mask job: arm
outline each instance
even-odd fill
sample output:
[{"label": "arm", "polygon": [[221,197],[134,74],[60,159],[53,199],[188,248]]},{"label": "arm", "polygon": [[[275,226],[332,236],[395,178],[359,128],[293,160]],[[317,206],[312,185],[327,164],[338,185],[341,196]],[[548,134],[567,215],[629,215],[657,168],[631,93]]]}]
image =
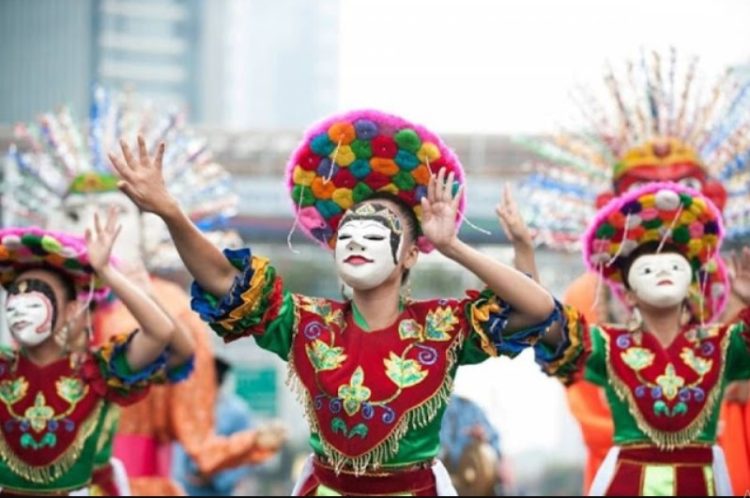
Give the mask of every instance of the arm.
[{"label": "arm", "polygon": [[135,335],[129,344],[126,357],[129,366],[136,371],[141,370],[155,361],[162,353],[172,339],[175,330],[171,319],[148,296],[110,264],[110,257],[113,245],[120,231],[114,210],[110,210],[105,227],[101,226],[98,215],[95,215],[95,234],[90,230],[86,230],[86,240],[91,264],[99,276],[113,291],[128,309],[141,327],[141,333]]},{"label": "arm", "polygon": [[518,270],[531,276],[537,282],[541,284],[535,258],[535,254],[533,240],[526,224],[523,218],[518,211],[517,205],[511,193],[509,186],[506,184],[501,202],[496,207],[496,213],[501,226],[513,247],[515,256],[514,265]]},{"label": "arm", "polygon": [[199,230],[179,207],[176,201],[167,189],[162,172],[162,161],[165,145],[161,143],[154,157],[150,158],[143,137],[138,136],[138,159],[133,154],[124,140],[120,142],[123,159],[109,153],[110,159],[121,180],[118,187],[143,211],[154,213],[165,221],[180,256],[190,273],[201,286],[214,295],[221,296],[228,293],[238,272],[226,259],[222,254]]},{"label": "arm", "polygon": [[476,275],[498,296],[512,307],[515,313],[511,320],[511,329],[538,324],[548,319],[554,310],[555,304],[549,293],[541,286],[520,272],[485,255],[459,240],[455,220],[457,215],[461,189],[454,198],[451,192],[454,179],[453,172],[445,179],[445,169],[441,169],[437,178],[431,178],[428,188],[428,195],[421,200],[423,213],[422,228],[424,234],[442,254],[458,263]]}]

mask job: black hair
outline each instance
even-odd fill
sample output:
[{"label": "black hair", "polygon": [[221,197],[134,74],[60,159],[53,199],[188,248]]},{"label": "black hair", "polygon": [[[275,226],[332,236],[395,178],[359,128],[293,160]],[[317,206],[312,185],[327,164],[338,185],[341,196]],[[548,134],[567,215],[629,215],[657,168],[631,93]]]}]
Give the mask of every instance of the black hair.
[{"label": "black hair", "polygon": [[[396,207],[398,212],[402,215],[406,223],[405,233],[412,242],[416,243],[421,234],[421,225],[413,208],[403,199],[392,193],[385,191],[379,191],[357,204],[357,206],[361,205],[365,203],[380,201],[384,201],[392,203]],[[410,270],[406,269],[402,276],[401,284],[403,285],[408,281]]]},{"label": "black hair", "polygon": [[621,259],[617,264],[620,270],[623,282],[627,290],[631,290],[628,278],[631,269],[636,260],[642,256],[646,255],[663,254],[677,254],[684,256],[673,244],[666,244],[659,250],[661,243],[658,241],[651,241],[641,245],[626,257]]},{"label": "black hair", "polygon": [[228,373],[232,366],[226,361],[219,357],[214,357],[214,362],[216,374],[217,385],[220,386],[222,385]]}]

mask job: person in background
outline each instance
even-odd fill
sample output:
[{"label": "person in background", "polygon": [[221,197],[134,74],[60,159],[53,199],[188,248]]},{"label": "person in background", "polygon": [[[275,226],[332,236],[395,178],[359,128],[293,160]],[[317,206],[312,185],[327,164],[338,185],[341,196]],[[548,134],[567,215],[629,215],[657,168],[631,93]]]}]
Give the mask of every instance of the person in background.
[{"label": "person in background", "polygon": [[[179,444],[175,444],[173,458],[173,478],[181,484],[187,493],[192,496],[232,496],[233,492],[242,479],[250,474],[252,469],[248,466],[244,466],[219,472],[210,476],[203,475],[194,461]],[[255,425],[252,411],[242,399],[235,394],[221,389],[231,369],[231,365],[222,359],[215,356],[214,361],[216,373],[218,398],[215,408],[216,425],[215,429],[218,435],[227,436],[250,429]]]},{"label": "person in background", "polygon": [[[450,398],[441,428],[440,435],[442,450],[442,458],[453,479],[460,495],[478,494],[480,489],[484,489],[486,493],[498,496],[504,494],[507,489],[508,481],[500,445],[500,437],[498,431],[493,427],[485,413],[478,404],[462,396],[454,394]],[[492,469],[488,479],[484,479],[477,467]],[[490,451],[477,450],[479,446],[486,446]],[[472,458],[470,451],[478,458]]]}]

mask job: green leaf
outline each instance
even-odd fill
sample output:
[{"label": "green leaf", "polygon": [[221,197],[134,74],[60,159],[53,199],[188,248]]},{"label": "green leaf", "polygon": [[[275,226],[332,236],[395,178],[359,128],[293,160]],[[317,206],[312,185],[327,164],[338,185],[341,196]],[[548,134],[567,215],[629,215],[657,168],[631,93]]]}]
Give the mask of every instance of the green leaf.
[{"label": "green leaf", "polygon": [[387,375],[398,387],[403,388],[411,387],[420,383],[426,378],[429,372],[422,369],[421,365],[414,360],[408,360],[401,358],[391,351],[389,359],[384,360]]}]

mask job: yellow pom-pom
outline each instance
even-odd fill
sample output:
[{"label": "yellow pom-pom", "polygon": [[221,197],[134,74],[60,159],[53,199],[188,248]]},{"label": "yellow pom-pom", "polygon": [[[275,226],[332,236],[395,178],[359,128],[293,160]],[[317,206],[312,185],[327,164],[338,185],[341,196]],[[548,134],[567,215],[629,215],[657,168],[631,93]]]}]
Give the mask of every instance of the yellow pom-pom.
[{"label": "yellow pom-pom", "polygon": [[662,238],[662,234],[657,230],[651,229],[653,230],[647,230],[643,236],[641,241],[642,243],[654,241],[660,241]]},{"label": "yellow pom-pom", "polygon": [[386,185],[377,190],[381,191],[388,192],[394,195],[398,195],[399,191],[398,187],[392,183],[390,183]]},{"label": "yellow pom-pom", "polygon": [[646,209],[653,208],[656,206],[656,198],[654,194],[647,194],[639,199],[639,201],[641,205],[644,210]]},{"label": "yellow pom-pom", "polygon": [[702,251],[703,247],[703,241],[699,239],[692,239],[688,244],[688,258],[692,258],[698,255]]},{"label": "yellow pom-pom", "polygon": [[346,210],[352,207],[354,203],[353,198],[352,191],[349,189],[342,188],[335,190],[332,196],[332,200],[338,204],[342,209]]},{"label": "yellow pom-pom", "polygon": [[340,166],[346,167],[352,164],[356,160],[356,156],[349,145],[342,145],[338,150],[338,154],[336,151],[332,152],[330,156],[333,161]]},{"label": "yellow pom-pom", "polygon": [[689,210],[685,211],[684,210],[680,216],[679,222],[684,225],[689,225],[696,221],[697,221],[697,217],[694,213]]},{"label": "yellow pom-pom", "polygon": [[418,159],[423,163],[429,162],[433,162],[440,158],[441,156],[439,148],[434,144],[430,142],[424,142],[417,153]]},{"label": "yellow pom-pom", "polygon": [[293,180],[296,185],[301,185],[306,187],[310,187],[316,175],[315,171],[307,171],[303,169],[299,166],[295,166],[293,174]]}]

